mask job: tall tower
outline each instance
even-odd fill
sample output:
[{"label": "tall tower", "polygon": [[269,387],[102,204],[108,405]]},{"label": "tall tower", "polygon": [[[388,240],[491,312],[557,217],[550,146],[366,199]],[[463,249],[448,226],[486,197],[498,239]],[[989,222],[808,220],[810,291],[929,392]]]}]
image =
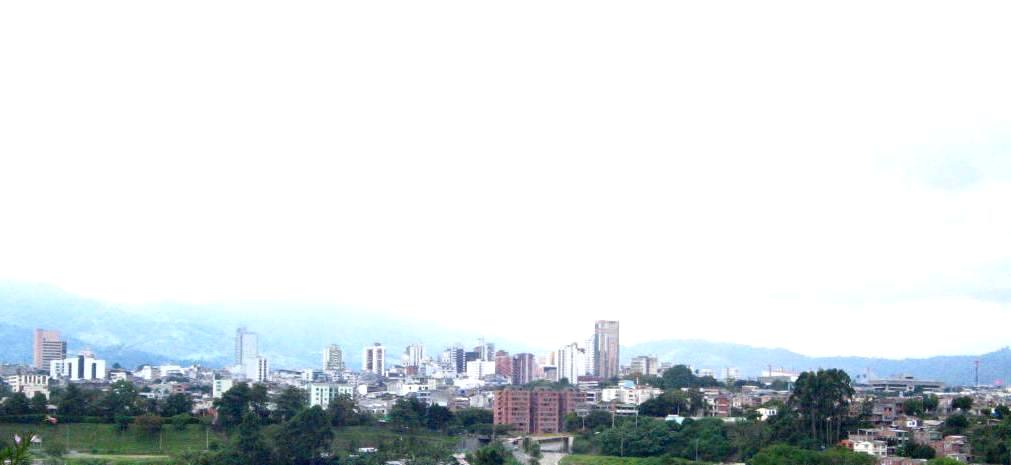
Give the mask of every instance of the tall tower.
[{"label": "tall tower", "polygon": [[59,331],[54,330],[36,329],[34,333],[33,348],[33,363],[35,367],[40,369],[49,370],[52,360],[62,360],[66,358],[66,342],[61,340]]},{"label": "tall tower", "polygon": [[249,332],[245,327],[241,327],[236,330],[235,343],[235,360],[236,364],[246,368],[247,364],[252,363],[256,363],[259,356],[258,347],[258,335],[253,332]]},{"label": "tall tower", "polygon": [[593,352],[594,350],[595,375],[604,379],[609,379],[619,375],[619,321],[600,320],[595,321]]},{"label": "tall tower", "polygon": [[330,344],[324,353],[323,362],[323,370],[328,373],[333,374],[343,372],[345,367],[341,348],[335,344]]},{"label": "tall tower", "polygon": [[362,371],[374,373],[381,376],[385,376],[385,349],[380,343],[376,342],[371,346],[366,347],[363,351],[363,356]]}]

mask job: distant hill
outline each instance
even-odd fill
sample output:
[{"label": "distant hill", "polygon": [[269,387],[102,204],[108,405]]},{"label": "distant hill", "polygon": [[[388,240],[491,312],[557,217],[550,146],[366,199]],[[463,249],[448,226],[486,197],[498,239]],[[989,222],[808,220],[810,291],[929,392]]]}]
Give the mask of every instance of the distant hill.
[{"label": "distant hill", "polygon": [[[121,307],[79,297],[51,286],[0,281],[0,362],[31,362],[32,330],[37,327],[59,329],[67,339],[70,353],[89,347],[104,359],[130,368],[145,363],[197,363],[214,367],[224,367],[233,362],[235,328],[242,325],[260,334],[260,352],[269,358],[273,367],[299,368],[320,366],[323,348],[334,342],[343,348],[345,361],[351,367],[360,367],[362,348],[376,341],[384,343],[392,365],[407,344],[423,342],[432,355],[453,343],[476,344],[475,335],[462,335],[430,323],[388,318],[359,309],[341,307],[267,303],[200,306],[166,303],[141,307]],[[797,370],[832,367],[846,369],[853,377],[870,372],[879,376],[904,373],[954,384],[971,384],[973,380],[973,360],[981,359],[981,382],[1011,380],[1011,352],[1007,349],[978,356],[954,356],[899,360],[856,357],[815,358],[782,349],[757,348],[743,345],[692,340],[669,340],[638,344],[621,348],[625,363],[632,355],[657,355],[661,360],[719,370],[725,367],[737,367],[743,376],[755,377],[769,365]],[[512,352],[531,351],[530,341],[497,341],[498,346]]]},{"label": "distant hill", "polygon": [[[233,363],[235,329],[241,325],[260,334],[260,352],[269,358],[272,367],[298,368],[321,366],[323,348],[332,342],[340,345],[344,351],[345,363],[352,368],[360,365],[362,348],[378,341],[387,347],[389,363],[393,364],[409,343],[422,342],[434,353],[457,342],[473,347],[476,336],[454,334],[435,325],[402,319],[392,319],[361,310],[331,306],[263,303],[249,304],[228,304],[227,308],[166,303],[141,307],[121,307],[79,297],[51,286],[0,281],[0,362],[31,362],[32,330],[37,327],[59,329],[68,340],[68,350],[72,353],[88,347],[106,360],[131,368],[143,363],[197,363],[218,368]],[[525,348],[519,343],[510,348]]]},{"label": "distant hill", "polygon": [[666,340],[638,344],[622,348],[622,356],[627,360],[636,355],[657,355],[661,361],[692,365],[698,368],[710,368],[718,372],[725,367],[737,367],[743,376],[755,377],[770,365],[796,371],[824,368],[839,368],[845,370],[853,377],[864,377],[869,372],[873,378],[902,374],[906,374],[925,379],[939,380],[952,385],[970,385],[974,383],[974,360],[980,360],[980,382],[986,384],[997,382],[1005,383],[1011,379],[1011,350],[1005,348],[991,353],[978,355],[942,356],[920,359],[904,359],[898,360],[861,357],[810,357],[783,349],[762,348],[736,344],[711,342],[698,340]]}]

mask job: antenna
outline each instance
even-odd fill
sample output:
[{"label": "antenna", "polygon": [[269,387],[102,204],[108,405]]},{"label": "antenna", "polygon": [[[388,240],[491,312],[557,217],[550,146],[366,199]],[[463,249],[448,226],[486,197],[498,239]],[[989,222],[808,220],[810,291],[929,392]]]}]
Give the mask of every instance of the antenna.
[{"label": "antenna", "polygon": [[980,385],[979,375],[980,361],[978,358],[976,361],[975,359],[975,387],[978,389]]}]

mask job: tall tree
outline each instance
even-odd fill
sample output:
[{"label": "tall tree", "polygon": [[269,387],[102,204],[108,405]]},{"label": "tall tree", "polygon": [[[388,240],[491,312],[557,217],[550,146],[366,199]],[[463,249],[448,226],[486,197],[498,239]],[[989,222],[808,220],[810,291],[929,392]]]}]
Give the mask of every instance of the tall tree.
[{"label": "tall tree", "polygon": [[275,408],[272,414],[276,422],[281,422],[288,421],[304,409],[305,409],[308,403],[308,397],[306,391],[293,386],[289,386],[279,394],[275,401]]},{"label": "tall tree", "polygon": [[333,438],[333,430],[330,424],[330,420],[320,406],[314,406],[301,412],[284,425],[279,433],[277,442],[279,458],[282,463],[290,463],[294,465],[313,465],[326,462],[321,455],[328,447]]},{"label": "tall tree", "polygon": [[218,423],[225,428],[229,428],[237,425],[241,423],[243,416],[250,410],[250,400],[251,392],[247,383],[238,383],[224,393],[220,399],[215,400],[214,404],[218,412]]},{"label": "tall tree", "polygon": [[167,397],[161,409],[162,416],[171,417],[178,415],[191,413],[193,406],[193,402],[187,394],[181,393],[174,393]]}]

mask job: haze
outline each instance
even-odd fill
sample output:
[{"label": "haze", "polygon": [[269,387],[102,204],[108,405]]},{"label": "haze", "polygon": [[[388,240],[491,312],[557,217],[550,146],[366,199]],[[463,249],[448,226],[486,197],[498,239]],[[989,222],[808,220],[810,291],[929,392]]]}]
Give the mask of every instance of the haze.
[{"label": "haze", "polygon": [[271,4],[262,2],[110,2],[4,3],[0,15],[0,279],[50,283],[81,295],[130,306],[166,301],[192,303],[275,302],[278,319],[299,318],[301,306],[325,304],[440,323],[469,341],[477,337],[527,339],[553,347],[589,336],[594,318],[621,319],[623,343],[670,338],[692,338],[786,348],[812,355],[918,356],[985,352],[1006,345],[1011,312],[1011,71],[1006,3],[848,2],[832,7],[810,2],[506,2],[388,2]]}]

